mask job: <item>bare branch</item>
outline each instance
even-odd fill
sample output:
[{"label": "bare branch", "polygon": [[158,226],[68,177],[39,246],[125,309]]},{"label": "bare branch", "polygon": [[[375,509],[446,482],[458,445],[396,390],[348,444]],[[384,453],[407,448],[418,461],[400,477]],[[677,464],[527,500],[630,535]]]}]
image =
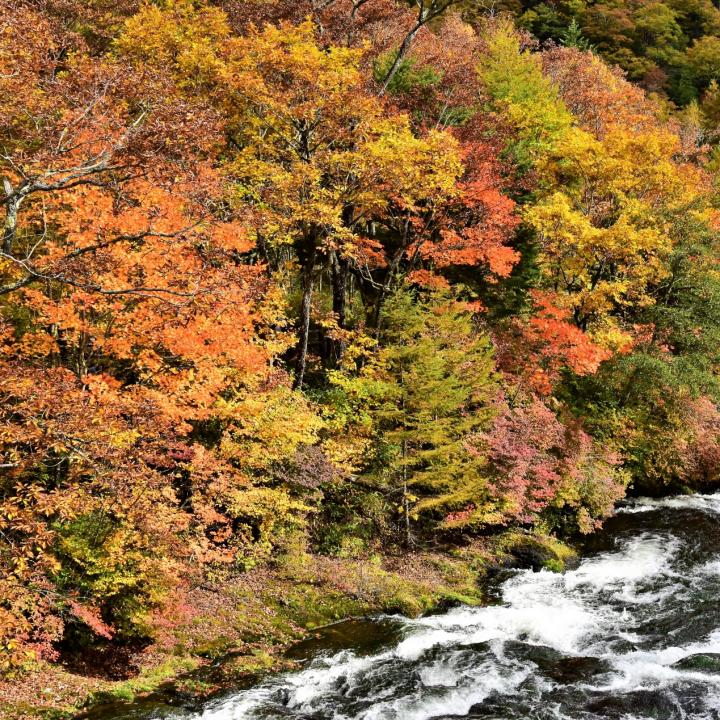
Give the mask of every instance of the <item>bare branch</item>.
[{"label": "bare branch", "polygon": [[451,6],[460,1],[458,0],[415,0],[418,10],[417,18],[415,23],[405,36],[396,54],[394,59],[383,80],[378,95],[383,97],[394,77],[398,71],[416,36],[423,27],[446,11]]}]

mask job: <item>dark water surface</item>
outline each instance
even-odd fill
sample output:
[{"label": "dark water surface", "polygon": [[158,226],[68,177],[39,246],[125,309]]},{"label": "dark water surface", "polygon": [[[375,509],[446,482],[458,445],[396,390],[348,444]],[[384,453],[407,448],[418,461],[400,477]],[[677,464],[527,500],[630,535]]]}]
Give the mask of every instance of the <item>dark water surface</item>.
[{"label": "dark water surface", "polygon": [[136,705],[104,715],[104,720],[172,718],[176,720],[418,720],[470,718],[489,720],[720,720],[720,496],[697,495],[635,502],[622,509],[591,542],[589,551],[577,568],[564,573],[517,571],[498,586],[499,604],[481,608],[462,607],[416,620],[381,618],[374,622],[347,623],[328,630],[322,639],[296,647],[294,653],[308,659],[300,671],[274,676],[254,686],[228,693],[196,708]]}]

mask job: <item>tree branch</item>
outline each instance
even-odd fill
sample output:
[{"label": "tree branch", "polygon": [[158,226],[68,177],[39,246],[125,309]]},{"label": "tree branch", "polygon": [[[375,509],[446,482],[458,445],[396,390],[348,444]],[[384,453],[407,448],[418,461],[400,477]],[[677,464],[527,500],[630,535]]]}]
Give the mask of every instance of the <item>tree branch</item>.
[{"label": "tree branch", "polygon": [[389,86],[400,67],[405,56],[408,52],[418,32],[431,21],[439,16],[448,9],[451,5],[456,4],[460,0],[415,0],[418,10],[418,15],[415,23],[405,36],[390,67],[387,72],[385,77],[382,82],[378,95],[383,96],[386,92]]}]

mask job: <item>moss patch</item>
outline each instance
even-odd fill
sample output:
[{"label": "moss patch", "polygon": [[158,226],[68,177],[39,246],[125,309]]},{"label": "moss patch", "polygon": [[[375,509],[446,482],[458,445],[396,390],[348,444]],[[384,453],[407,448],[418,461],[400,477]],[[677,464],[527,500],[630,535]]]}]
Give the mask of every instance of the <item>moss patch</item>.
[{"label": "moss patch", "polygon": [[508,565],[524,568],[529,568],[536,571],[545,569],[557,572],[563,571],[568,563],[574,561],[577,557],[576,551],[553,536],[537,533],[530,534],[517,531],[509,531],[496,537],[493,541],[494,554]]}]

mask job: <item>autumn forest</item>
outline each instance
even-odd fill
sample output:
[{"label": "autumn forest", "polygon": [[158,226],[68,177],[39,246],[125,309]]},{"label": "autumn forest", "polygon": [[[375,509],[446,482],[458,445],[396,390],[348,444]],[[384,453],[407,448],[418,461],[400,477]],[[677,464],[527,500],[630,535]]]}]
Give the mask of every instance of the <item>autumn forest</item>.
[{"label": "autumn forest", "polygon": [[318,624],[374,609],[420,613],[442,601],[480,602],[474,579],[516,543],[535,543],[548,568],[561,562],[567,547],[596,531],[625,495],[657,495],[720,487],[720,10],[709,0],[152,0],[20,0],[0,3],[0,668],[0,715],[19,719],[32,706],[66,711],[90,696],[143,691],[138,679],[176,677],[232,650],[239,674],[277,666],[276,650]]}]

